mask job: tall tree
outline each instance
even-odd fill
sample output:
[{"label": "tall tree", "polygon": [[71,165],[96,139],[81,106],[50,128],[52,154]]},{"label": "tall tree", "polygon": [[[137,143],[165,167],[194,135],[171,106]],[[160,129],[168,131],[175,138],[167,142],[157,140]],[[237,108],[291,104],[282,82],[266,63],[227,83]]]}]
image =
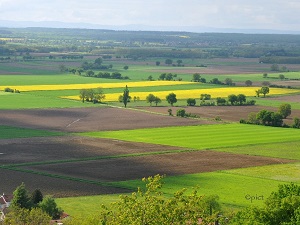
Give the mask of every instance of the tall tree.
[{"label": "tall tree", "polygon": [[41,189],[37,189],[33,191],[31,195],[31,200],[33,204],[33,205],[37,206],[36,205],[43,200],[43,195],[41,191],[39,190]]},{"label": "tall tree", "polygon": [[123,97],[122,95],[123,99],[122,100],[125,107],[126,108],[127,107],[127,103],[130,101],[129,90],[127,86],[127,84],[123,92]]},{"label": "tall tree", "polygon": [[39,207],[51,217],[54,219],[59,219],[63,211],[59,208],[58,208],[56,203],[54,199],[50,196],[46,196],[43,200],[43,201],[39,203]]},{"label": "tall tree", "polygon": [[21,185],[17,187],[15,191],[13,193],[13,197],[14,195],[11,206],[13,207],[30,209],[32,207],[32,203],[27,191],[23,182]]}]

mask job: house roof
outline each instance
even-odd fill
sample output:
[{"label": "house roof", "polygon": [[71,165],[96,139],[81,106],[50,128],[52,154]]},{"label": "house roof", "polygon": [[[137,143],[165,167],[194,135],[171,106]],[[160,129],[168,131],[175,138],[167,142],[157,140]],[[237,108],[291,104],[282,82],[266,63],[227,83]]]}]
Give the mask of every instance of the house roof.
[{"label": "house roof", "polygon": [[13,197],[13,195],[8,195],[4,194],[0,196],[0,204],[5,204],[12,201]]}]

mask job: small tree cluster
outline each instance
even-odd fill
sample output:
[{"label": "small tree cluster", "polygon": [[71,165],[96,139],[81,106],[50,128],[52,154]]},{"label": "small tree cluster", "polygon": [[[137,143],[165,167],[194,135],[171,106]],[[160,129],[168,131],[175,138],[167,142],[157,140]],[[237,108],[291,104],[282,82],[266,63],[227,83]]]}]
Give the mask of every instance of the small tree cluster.
[{"label": "small tree cluster", "polygon": [[266,94],[268,94],[270,90],[269,87],[265,86],[262,86],[264,87],[260,87],[262,88],[255,91],[257,97],[260,97],[260,94],[263,94],[265,98]]},{"label": "small tree cluster", "polygon": [[105,95],[103,89],[99,87],[100,88],[94,89],[81,89],[80,92],[79,97],[84,104],[85,101],[89,102],[93,102],[94,104],[100,102],[105,99]]},{"label": "small tree cluster", "polygon": [[[291,114],[291,105],[286,103],[281,105],[280,105],[278,109],[278,112],[274,112],[266,110],[261,110],[257,113],[250,113],[248,116],[248,120],[241,119],[240,122],[242,123],[255,124],[259,125],[272,126],[279,127],[283,126],[287,127],[287,125],[283,123],[283,119],[284,119]],[[294,123],[291,127],[297,126],[297,118],[296,121],[294,119]]]},{"label": "small tree cluster", "polygon": [[163,73],[159,76],[158,80],[165,80],[170,81],[175,80],[175,79],[177,76],[177,74],[167,73]]},{"label": "small tree cluster", "polygon": [[[13,194],[13,199],[10,207],[10,211],[6,217],[4,222],[8,222],[16,219],[16,216],[21,218],[26,221],[33,213],[42,211],[44,216],[41,218],[47,218],[49,224],[49,218],[56,219],[60,218],[63,211],[59,208],[57,206],[54,199],[50,196],[46,196],[44,199],[42,192],[37,188],[30,196],[25,186],[24,182],[21,185],[17,187]],[[7,223],[10,224],[12,223]],[[26,224],[28,223],[23,223]]]},{"label": "small tree cluster", "polygon": [[157,106],[159,102],[160,104],[161,100],[158,96],[154,96],[153,94],[149,94],[146,98],[147,103],[150,103],[150,106],[152,106],[153,101],[156,105]]},{"label": "small tree cluster", "polygon": [[16,89],[12,89],[8,87],[4,89],[4,92],[19,93],[20,93],[20,91]]},{"label": "small tree cluster", "polygon": [[194,73],[192,79],[193,82],[197,82],[206,83],[206,79],[201,77],[201,74],[199,73]]},{"label": "small tree cluster", "polygon": [[111,79],[115,79],[126,80],[131,79],[127,76],[125,76],[123,77],[121,73],[117,72],[110,73],[108,72],[99,72],[98,74],[94,74],[93,70],[92,72],[91,70],[92,74],[88,74],[90,73],[90,70],[86,72],[86,76],[91,77],[100,78]]},{"label": "small tree cluster", "polygon": [[192,98],[188,98],[190,99],[187,99],[187,105],[190,106],[195,106],[196,104],[196,99]]}]

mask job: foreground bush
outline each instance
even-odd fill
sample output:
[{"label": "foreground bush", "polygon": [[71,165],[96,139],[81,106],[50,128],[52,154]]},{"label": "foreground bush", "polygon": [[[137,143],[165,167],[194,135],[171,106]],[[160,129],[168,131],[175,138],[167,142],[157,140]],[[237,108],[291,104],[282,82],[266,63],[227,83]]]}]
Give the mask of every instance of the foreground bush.
[{"label": "foreground bush", "polygon": [[113,205],[113,210],[103,207],[101,211],[101,216],[90,218],[85,221],[76,222],[76,220],[66,221],[66,225],[83,224],[97,224],[124,225],[145,224],[149,225],[168,224],[199,224],[203,225],[214,224],[226,224],[225,219],[220,213],[220,207],[217,196],[200,196],[195,189],[190,195],[185,195],[185,190],[175,192],[172,198],[166,198],[159,190],[162,186],[162,176],[156,175],[157,176],[142,179],[146,184],[146,190],[144,191],[139,188],[138,191],[128,195],[120,196],[120,200]]}]

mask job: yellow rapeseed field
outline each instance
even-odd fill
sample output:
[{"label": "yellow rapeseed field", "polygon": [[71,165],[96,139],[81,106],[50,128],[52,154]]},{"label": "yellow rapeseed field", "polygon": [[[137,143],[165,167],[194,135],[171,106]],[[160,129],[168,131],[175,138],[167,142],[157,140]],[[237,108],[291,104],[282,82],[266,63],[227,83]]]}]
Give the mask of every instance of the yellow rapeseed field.
[{"label": "yellow rapeseed field", "polygon": [[[99,88],[97,87],[106,88],[121,88],[126,86],[131,87],[139,87],[160,86],[169,86],[187,84],[191,84],[194,82],[174,81],[143,81],[141,82],[129,82],[107,83],[100,83],[80,84],[76,84],[54,85],[36,85],[14,86],[10,86],[8,87],[12,89],[16,89],[20,91],[20,92],[31,91],[37,91],[56,90],[78,90],[82,89]],[[0,85],[0,90],[3,90],[9,86],[1,86]]]},{"label": "yellow rapeseed field", "polygon": [[[199,99],[201,94],[210,94],[212,98],[220,97],[224,97],[225,98],[229,96],[227,95],[234,94],[244,94],[247,96],[255,96],[255,91],[259,89],[258,87],[234,87],[230,88],[221,88],[203,89],[183,90],[165,91],[151,92],[153,94],[164,100],[168,94],[172,92],[176,94],[178,100],[179,99],[185,99],[192,98]],[[267,95],[287,94],[299,92],[299,90],[288,89],[276,88],[270,88],[270,93]],[[133,97],[135,96],[140,98],[140,100],[145,100],[146,98],[150,93],[150,92],[130,92],[130,96]],[[105,102],[106,101],[117,101],[119,97],[122,93],[113,93],[111,94],[106,94]],[[79,100],[79,95],[77,96],[66,96],[62,98],[65,98]]]}]

